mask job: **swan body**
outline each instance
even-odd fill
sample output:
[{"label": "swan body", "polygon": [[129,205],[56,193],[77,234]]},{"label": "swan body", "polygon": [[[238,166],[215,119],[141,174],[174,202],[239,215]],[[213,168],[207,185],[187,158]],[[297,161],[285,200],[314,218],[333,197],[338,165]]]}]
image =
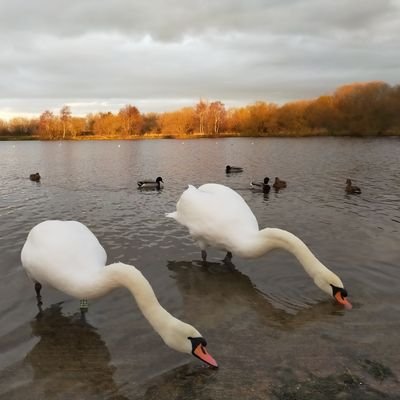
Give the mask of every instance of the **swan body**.
[{"label": "swan body", "polygon": [[138,184],[138,188],[143,189],[161,189],[163,186],[163,182],[162,177],[157,177],[155,181],[149,180],[138,181],[137,184]]},{"label": "swan body", "polygon": [[205,261],[207,247],[214,247],[218,249],[227,251],[228,261],[235,254],[244,258],[254,258],[259,257],[271,250],[278,248],[282,248],[294,254],[310,277],[319,288],[328,294],[333,296],[341,303],[350,307],[350,303],[346,300],[347,294],[339,277],[322,264],[299,238],[287,231],[275,228],[267,228],[260,230],[255,216],[243,198],[236,192],[228,187],[219,184],[209,183],[196,188],[191,185],[184,191],[177,203],[176,211],[165,215],[188,227],[190,234],[202,251],[202,256]]},{"label": "swan body", "polygon": [[346,193],[351,194],[361,194],[361,189],[357,186],[352,185],[352,181],[349,179],[347,179],[346,182],[346,187],[345,189]]},{"label": "swan body", "polygon": [[86,226],[76,221],[65,221],[49,220],[36,225],[29,233],[21,253],[22,264],[29,277],[38,283],[49,285],[76,298],[95,298],[101,296],[118,287],[125,287],[131,292],[144,316],[168,346],[180,352],[191,353],[210,365],[217,367],[217,362],[205,351],[206,342],[194,327],[179,320],[166,311],[159,303],[150,284],[138,269],[130,265],[122,263],[117,263],[106,265],[107,254],[96,237]]}]

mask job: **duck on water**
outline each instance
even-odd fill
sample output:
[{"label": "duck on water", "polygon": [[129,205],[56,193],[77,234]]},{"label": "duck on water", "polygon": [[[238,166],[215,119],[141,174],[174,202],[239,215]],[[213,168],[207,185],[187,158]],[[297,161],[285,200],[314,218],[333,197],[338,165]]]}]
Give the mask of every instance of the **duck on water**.
[{"label": "duck on water", "polygon": [[238,173],[243,172],[243,168],[241,167],[227,165],[225,169],[226,173]]},{"label": "duck on water", "polygon": [[346,181],[346,185],[345,189],[346,193],[351,194],[361,194],[361,190],[358,186],[354,186],[352,183],[351,179],[347,179]]},{"label": "duck on water", "polygon": [[267,193],[270,191],[271,187],[269,184],[269,177],[265,177],[263,181],[262,182],[258,182],[252,181],[250,185],[253,190],[257,191],[261,191],[265,193]]},{"label": "duck on water", "polygon": [[33,174],[30,174],[30,180],[32,181],[39,182],[41,178],[40,174],[37,172]]},{"label": "duck on water", "polygon": [[142,180],[137,182],[138,188],[141,189],[158,189],[158,190],[163,188],[163,184],[164,184],[162,177],[157,177],[156,180]]}]

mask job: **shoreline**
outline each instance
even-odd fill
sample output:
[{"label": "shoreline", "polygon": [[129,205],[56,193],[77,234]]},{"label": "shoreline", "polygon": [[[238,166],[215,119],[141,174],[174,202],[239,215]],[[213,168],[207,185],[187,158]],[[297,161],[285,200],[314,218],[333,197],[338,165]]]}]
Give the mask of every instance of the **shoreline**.
[{"label": "shoreline", "polygon": [[311,138],[322,137],[343,137],[366,138],[400,137],[400,131],[399,133],[381,134],[351,134],[347,133],[337,134],[328,134],[306,133],[266,135],[242,134],[228,133],[230,134],[189,134],[185,135],[179,134],[152,134],[136,135],[127,137],[109,136],[96,136],[88,135],[62,139],[44,139],[37,136],[0,136],[0,141],[91,141],[124,140],[149,140],[164,139],[187,140],[205,139],[246,138],[303,138],[307,137]]}]

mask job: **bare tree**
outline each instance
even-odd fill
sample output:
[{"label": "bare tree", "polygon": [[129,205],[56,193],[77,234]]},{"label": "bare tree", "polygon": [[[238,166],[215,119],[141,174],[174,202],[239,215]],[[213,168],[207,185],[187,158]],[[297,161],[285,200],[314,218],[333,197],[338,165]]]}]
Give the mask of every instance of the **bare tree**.
[{"label": "bare tree", "polygon": [[213,124],[213,130],[214,134],[218,134],[220,130],[221,124],[224,118],[225,118],[226,112],[224,104],[220,101],[215,101],[210,104],[209,109],[210,117],[212,118]]},{"label": "bare tree", "polygon": [[202,134],[204,133],[205,120],[208,109],[208,105],[207,102],[206,102],[201,99],[199,103],[196,106],[196,113],[199,120],[199,133]]},{"label": "bare tree", "polygon": [[69,106],[66,105],[62,107],[60,111],[60,119],[62,124],[63,134],[62,138],[65,139],[67,128],[71,119],[71,111]]}]

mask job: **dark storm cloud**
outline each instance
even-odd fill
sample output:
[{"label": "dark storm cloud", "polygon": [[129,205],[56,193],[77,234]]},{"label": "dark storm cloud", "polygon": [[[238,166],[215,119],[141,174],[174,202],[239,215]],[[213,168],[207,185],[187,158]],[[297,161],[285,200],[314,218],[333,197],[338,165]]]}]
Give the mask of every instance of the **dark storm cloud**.
[{"label": "dark storm cloud", "polygon": [[103,1],[99,0],[62,2],[57,0],[40,0],[32,2],[19,0],[9,1],[0,0],[0,111],[40,112],[64,103],[72,103],[73,112],[96,111],[103,107],[117,108],[125,102],[143,104],[144,111],[170,109],[187,101],[188,105],[200,98],[219,99],[229,103],[246,103],[261,99],[278,102],[315,96],[334,89],[338,85],[354,81],[378,79],[396,84],[399,59],[397,43],[400,31],[399,1],[346,0],[274,1],[241,0],[227,1],[173,1],[153,0],[145,2],[126,0]]}]

